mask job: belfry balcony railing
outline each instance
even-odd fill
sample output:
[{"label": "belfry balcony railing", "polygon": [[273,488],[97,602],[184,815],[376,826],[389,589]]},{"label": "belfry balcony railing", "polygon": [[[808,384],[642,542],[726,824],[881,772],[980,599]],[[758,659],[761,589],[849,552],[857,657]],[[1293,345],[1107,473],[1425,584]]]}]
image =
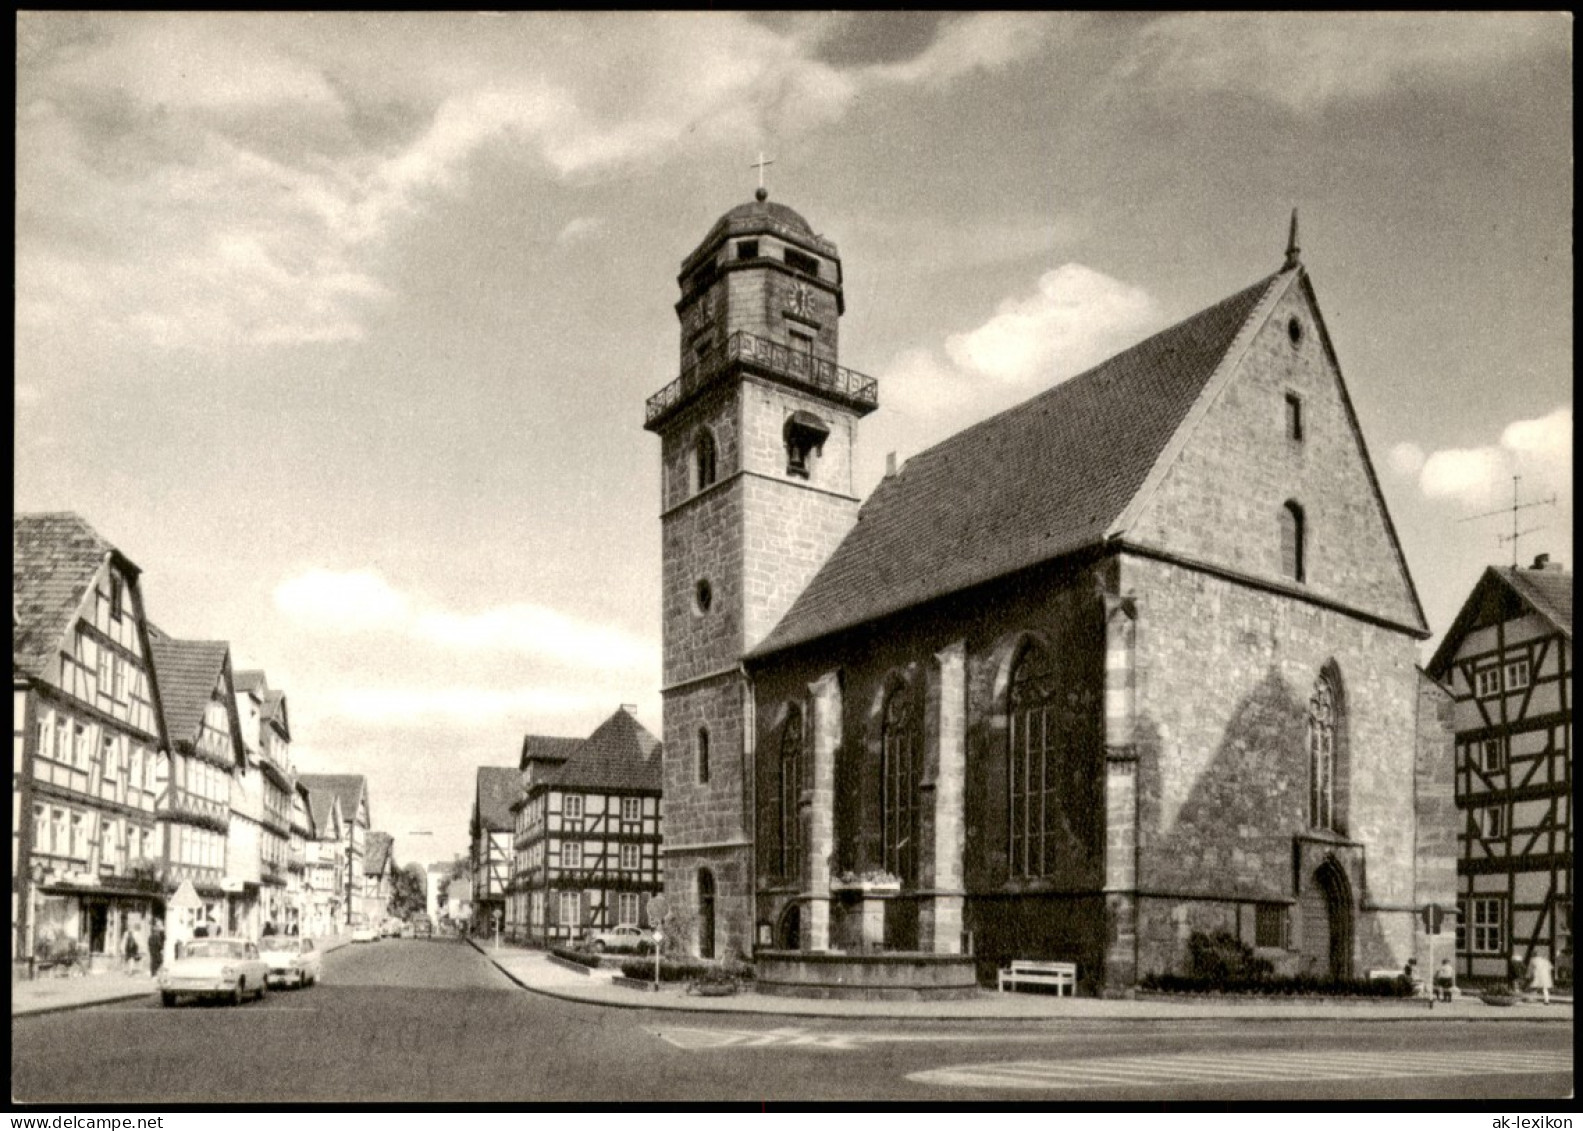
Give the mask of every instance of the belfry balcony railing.
[{"label": "belfry balcony railing", "polygon": [[734,364],[739,363],[786,383],[811,390],[835,395],[866,411],[878,406],[876,379],[746,331],[737,331],[728,337],[724,351],[706,358],[683,370],[680,376],[646,401],[645,424],[652,424],[699,389],[705,387]]}]

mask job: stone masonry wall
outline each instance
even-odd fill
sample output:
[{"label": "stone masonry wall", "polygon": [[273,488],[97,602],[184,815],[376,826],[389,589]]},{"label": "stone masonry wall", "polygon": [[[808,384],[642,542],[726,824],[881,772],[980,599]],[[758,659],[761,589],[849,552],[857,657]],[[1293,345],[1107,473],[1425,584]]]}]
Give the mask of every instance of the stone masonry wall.
[{"label": "stone masonry wall", "polygon": [[[1346,416],[1338,374],[1322,344],[1316,315],[1300,284],[1294,282],[1259,329],[1231,381],[1210,408],[1127,537],[1132,541],[1271,580],[1282,580],[1279,513],[1288,499],[1303,507],[1307,529],[1307,579],[1302,588],[1404,625],[1417,623],[1409,589],[1390,542],[1382,507],[1369,481],[1361,445]],[[1301,397],[1304,438],[1292,441],[1286,435],[1286,395]],[[1301,340],[1294,346],[1288,327],[1295,318]]]},{"label": "stone masonry wall", "polygon": [[1406,909],[1414,898],[1414,770],[1418,693],[1414,638],[1336,612],[1160,561],[1123,555],[1120,586],[1138,602],[1135,672],[1140,891],[1182,899],[1152,899],[1140,909],[1141,970],[1169,970],[1179,957],[1186,923],[1235,917],[1234,900],[1288,902],[1294,898],[1293,836],[1308,833],[1309,779],[1306,726],[1308,702],[1323,667],[1332,663],[1340,676],[1342,721],[1335,790],[1338,834],[1364,846],[1366,885],[1356,893],[1357,968],[1404,962],[1411,946],[1410,924],[1403,914],[1370,911],[1377,905]]},{"label": "stone masonry wall", "polygon": [[[1447,957],[1453,948],[1447,940],[1456,927],[1450,912],[1455,910],[1457,889],[1456,865],[1459,851],[1458,832],[1462,825],[1455,799],[1455,738],[1451,728],[1454,704],[1449,693],[1420,670],[1418,699],[1415,771],[1417,822],[1417,889],[1414,903],[1421,907],[1434,902],[1448,911],[1441,928],[1445,936],[1437,941],[1437,957]],[[1421,939],[1418,957],[1421,969],[1430,970],[1427,945]]]}]

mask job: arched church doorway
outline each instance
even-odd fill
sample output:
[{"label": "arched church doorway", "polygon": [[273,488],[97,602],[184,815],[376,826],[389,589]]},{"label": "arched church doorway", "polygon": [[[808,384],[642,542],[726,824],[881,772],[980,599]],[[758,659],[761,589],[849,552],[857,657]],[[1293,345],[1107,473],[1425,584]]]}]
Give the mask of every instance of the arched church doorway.
[{"label": "arched church doorway", "polygon": [[1306,966],[1310,971],[1336,979],[1347,979],[1353,976],[1353,946],[1354,922],[1351,887],[1344,870],[1333,857],[1327,857],[1313,872],[1302,899],[1303,951]]},{"label": "arched church doorway", "polygon": [[800,950],[801,926],[801,915],[800,906],[794,903],[786,908],[780,918],[777,931],[777,944],[779,948],[789,950]]},{"label": "arched church doorway", "polygon": [[707,869],[700,869],[698,876],[699,942],[699,956],[710,960],[715,957],[715,882],[712,873]]}]

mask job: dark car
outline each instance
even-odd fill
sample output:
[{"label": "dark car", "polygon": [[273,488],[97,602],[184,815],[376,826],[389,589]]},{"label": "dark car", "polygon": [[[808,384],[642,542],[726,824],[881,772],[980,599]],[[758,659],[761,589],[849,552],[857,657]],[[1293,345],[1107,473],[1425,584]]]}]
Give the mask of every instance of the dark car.
[{"label": "dark car", "polygon": [[411,921],[414,937],[421,938],[431,937],[434,933],[433,923],[427,915],[417,915]]}]

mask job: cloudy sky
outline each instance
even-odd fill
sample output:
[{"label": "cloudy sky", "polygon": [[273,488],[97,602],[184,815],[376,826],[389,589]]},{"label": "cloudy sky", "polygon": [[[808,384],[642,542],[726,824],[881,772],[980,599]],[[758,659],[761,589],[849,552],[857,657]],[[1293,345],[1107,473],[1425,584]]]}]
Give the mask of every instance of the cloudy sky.
[{"label": "cloudy sky", "polygon": [[1486,563],[1510,561],[1509,519],[1462,520],[1510,504],[1514,473],[1526,499],[1559,498],[1522,513],[1522,558],[1547,550],[1571,566],[1571,24],[1561,16],[605,15],[20,15],[18,23],[15,507],[77,510],[141,566],[151,615],[175,636],[229,639],[238,667],[260,667],[288,696],[300,770],[368,774],[375,825],[396,835],[399,861],[438,859],[464,848],[474,766],[513,763],[523,732],[583,735],[624,701],[659,731],[658,440],[642,430],[643,399],[675,377],[677,266],[721,212],[750,198],[762,151],[771,193],[840,245],[847,279],[842,362],[879,378],[882,408],[863,423],[858,477],[866,495],[893,450],[903,458],[1278,269],[1291,207],[1301,209],[1302,247],[1427,614],[1438,635]]}]

